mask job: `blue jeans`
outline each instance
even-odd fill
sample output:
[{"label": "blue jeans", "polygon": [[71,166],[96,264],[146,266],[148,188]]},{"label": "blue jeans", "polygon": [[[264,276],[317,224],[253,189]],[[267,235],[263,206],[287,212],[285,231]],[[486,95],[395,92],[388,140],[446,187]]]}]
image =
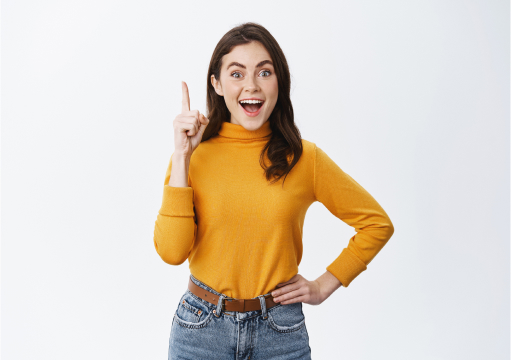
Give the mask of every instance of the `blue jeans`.
[{"label": "blue jeans", "polygon": [[309,338],[302,309],[302,302],[284,305],[280,303],[266,310],[264,295],[259,295],[253,299],[259,298],[261,305],[261,310],[243,312],[222,310],[221,305],[224,298],[233,299],[214,290],[191,275],[191,280],[197,285],[213,293],[219,297],[218,304],[214,305],[200,298],[187,289],[180,300],[173,318],[169,342],[168,360],[182,359],[197,360],[243,360],[247,359],[252,360],[311,360],[311,349],[309,345]]}]

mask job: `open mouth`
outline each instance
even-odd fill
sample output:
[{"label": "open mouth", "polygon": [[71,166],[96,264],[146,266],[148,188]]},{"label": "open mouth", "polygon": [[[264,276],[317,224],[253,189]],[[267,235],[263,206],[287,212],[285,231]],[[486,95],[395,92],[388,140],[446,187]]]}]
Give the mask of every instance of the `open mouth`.
[{"label": "open mouth", "polygon": [[239,102],[240,106],[244,109],[245,113],[250,116],[254,116],[258,114],[264,102],[265,101],[259,100],[242,100],[240,101]]}]

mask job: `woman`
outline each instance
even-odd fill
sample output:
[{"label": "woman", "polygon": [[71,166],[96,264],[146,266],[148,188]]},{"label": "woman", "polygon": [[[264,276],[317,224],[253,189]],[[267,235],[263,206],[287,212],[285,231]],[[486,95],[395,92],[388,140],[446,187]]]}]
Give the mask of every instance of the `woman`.
[{"label": "woman", "polygon": [[[188,258],[191,273],[188,287],[175,310],[169,343],[169,359],[311,359],[311,351],[301,303],[319,305],[341,286],[346,286],[365,269],[393,234],[393,226],[387,214],[371,195],[346,173],[314,143],[302,139],[295,124],[290,96],[290,74],[285,56],[275,39],[264,27],[254,23],[245,23],[228,31],[216,46],[209,66],[207,88],[208,117],[190,108],[187,85],[183,83],[182,113],[173,120],[175,148],[165,176],[163,200],[155,224],[154,245],[162,260],[169,264],[180,265]],[[302,256],[302,229],[307,208],[315,201],[323,203],[331,213],[357,230],[347,246],[318,279],[310,281],[297,273]],[[318,242],[318,246],[327,246],[325,241]]]}]

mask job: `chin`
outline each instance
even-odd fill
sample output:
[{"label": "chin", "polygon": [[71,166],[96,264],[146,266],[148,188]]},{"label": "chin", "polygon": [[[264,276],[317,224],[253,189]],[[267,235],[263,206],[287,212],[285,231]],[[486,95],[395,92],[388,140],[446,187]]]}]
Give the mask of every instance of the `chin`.
[{"label": "chin", "polygon": [[260,128],[264,123],[264,121],[257,120],[253,119],[248,119],[242,123],[244,127],[248,130],[256,130]]}]

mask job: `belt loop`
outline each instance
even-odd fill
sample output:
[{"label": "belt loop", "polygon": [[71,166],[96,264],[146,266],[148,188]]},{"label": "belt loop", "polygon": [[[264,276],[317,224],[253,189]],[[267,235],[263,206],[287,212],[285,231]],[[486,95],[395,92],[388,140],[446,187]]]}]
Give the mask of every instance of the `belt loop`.
[{"label": "belt loop", "polygon": [[259,295],[258,298],[259,298],[262,312],[262,315],[263,319],[267,319],[266,299],[264,295]]},{"label": "belt loop", "polygon": [[216,311],[215,317],[220,317],[222,312],[222,307],[223,301],[225,297],[224,295],[220,295],[218,301]]}]

